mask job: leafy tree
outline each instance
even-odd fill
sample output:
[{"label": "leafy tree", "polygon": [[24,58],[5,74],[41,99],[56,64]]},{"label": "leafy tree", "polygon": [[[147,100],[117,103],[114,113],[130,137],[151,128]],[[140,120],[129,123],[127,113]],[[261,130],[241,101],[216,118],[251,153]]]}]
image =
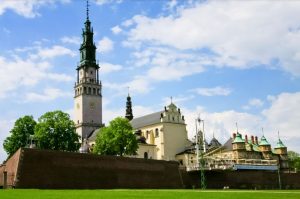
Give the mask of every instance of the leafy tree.
[{"label": "leafy tree", "polygon": [[32,116],[26,116],[19,118],[15,123],[13,129],[10,131],[11,135],[5,139],[3,145],[4,149],[7,153],[10,156],[14,154],[20,147],[24,147],[29,143],[30,135],[34,135],[34,129],[36,125],[36,121],[34,120]]},{"label": "leafy tree", "polygon": [[300,170],[300,155],[297,153],[293,151],[288,151],[289,163],[290,168],[296,168],[299,172]]},{"label": "leafy tree", "polygon": [[38,119],[38,123],[35,128],[35,138],[37,142],[37,147],[43,149],[48,149],[66,151],[78,151],[80,146],[79,141],[79,137],[75,131],[75,125],[68,114],[61,111],[55,111],[51,112],[47,112]]},{"label": "leafy tree", "polygon": [[119,117],[117,117],[109,123],[109,126],[101,128],[97,135],[96,140],[95,146],[93,150],[94,153],[104,155],[117,155],[121,156],[126,155],[135,155],[138,147],[136,138],[134,134],[133,133],[133,129],[128,119]]}]

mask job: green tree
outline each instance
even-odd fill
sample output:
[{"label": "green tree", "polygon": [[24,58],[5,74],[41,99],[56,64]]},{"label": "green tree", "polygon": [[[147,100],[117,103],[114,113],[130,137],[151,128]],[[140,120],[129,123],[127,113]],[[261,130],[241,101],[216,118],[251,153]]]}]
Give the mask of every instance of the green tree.
[{"label": "green tree", "polygon": [[10,156],[14,154],[20,147],[24,147],[29,143],[30,135],[34,135],[34,130],[36,123],[32,116],[26,116],[19,118],[15,123],[13,129],[10,131],[11,135],[5,139],[3,145],[4,149],[7,153]]},{"label": "green tree", "polygon": [[106,127],[101,128],[97,135],[96,140],[95,146],[93,150],[94,153],[104,155],[117,155],[121,156],[126,155],[135,155],[138,147],[136,138],[134,134],[133,133],[133,129],[128,119],[119,117],[117,117],[109,123],[110,124]]},{"label": "green tree", "polygon": [[37,147],[43,149],[48,149],[66,151],[78,151],[80,146],[79,141],[79,137],[75,131],[75,125],[68,114],[61,111],[55,111],[51,112],[47,112],[38,119],[38,123],[35,128],[35,138],[37,142]]},{"label": "green tree", "polygon": [[296,168],[299,172],[300,170],[300,157],[299,153],[292,151],[288,151],[289,163],[289,167],[292,168]]}]

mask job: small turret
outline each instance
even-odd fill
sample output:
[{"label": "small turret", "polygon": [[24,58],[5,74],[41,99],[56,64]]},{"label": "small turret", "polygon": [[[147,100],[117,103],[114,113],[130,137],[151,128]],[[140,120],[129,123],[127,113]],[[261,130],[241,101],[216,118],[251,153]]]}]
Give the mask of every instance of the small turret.
[{"label": "small turret", "polygon": [[271,146],[267,140],[264,135],[261,138],[261,139],[259,143],[259,149],[262,153],[263,157],[266,159],[272,159],[272,155]]},{"label": "small turret", "polygon": [[245,149],[245,141],[242,137],[242,135],[238,132],[237,132],[234,139],[232,143],[233,145],[233,150]]},{"label": "small turret", "polygon": [[234,153],[234,158],[237,159],[241,159],[245,157],[246,155],[246,150],[245,141],[242,137],[242,136],[238,131],[235,135],[234,139],[232,143],[232,145]]}]

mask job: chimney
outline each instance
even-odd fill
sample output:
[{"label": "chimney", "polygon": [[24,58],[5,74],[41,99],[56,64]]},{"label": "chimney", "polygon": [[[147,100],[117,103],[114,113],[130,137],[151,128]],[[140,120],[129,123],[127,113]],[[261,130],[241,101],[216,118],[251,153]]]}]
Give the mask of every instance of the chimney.
[{"label": "chimney", "polygon": [[245,138],[245,143],[248,143],[248,138],[246,133]]},{"label": "chimney", "polygon": [[258,138],[259,137],[255,136],[255,144],[258,145]]},{"label": "chimney", "polygon": [[237,138],[236,137],[236,133],[233,133],[233,139]]},{"label": "chimney", "polygon": [[251,139],[252,144],[255,144],[254,140],[254,136],[252,134]]}]

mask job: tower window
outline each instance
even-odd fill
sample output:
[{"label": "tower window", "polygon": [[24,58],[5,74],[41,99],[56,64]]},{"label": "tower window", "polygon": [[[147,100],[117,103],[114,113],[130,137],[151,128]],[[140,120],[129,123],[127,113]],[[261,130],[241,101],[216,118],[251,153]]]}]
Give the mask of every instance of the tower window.
[{"label": "tower window", "polygon": [[93,71],[90,71],[90,74],[93,74]]},{"label": "tower window", "polygon": [[93,94],[96,95],[96,90],[97,89],[93,88]]},{"label": "tower window", "polygon": [[88,90],[88,94],[91,94],[91,88],[89,86]]},{"label": "tower window", "polygon": [[86,87],[84,87],[84,94],[86,94]]},{"label": "tower window", "polygon": [[97,94],[100,95],[100,89],[97,89]]},{"label": "tower window", "polygon": [[155,137],[159,137],[159,131],[157,127],[155,130]]}]

